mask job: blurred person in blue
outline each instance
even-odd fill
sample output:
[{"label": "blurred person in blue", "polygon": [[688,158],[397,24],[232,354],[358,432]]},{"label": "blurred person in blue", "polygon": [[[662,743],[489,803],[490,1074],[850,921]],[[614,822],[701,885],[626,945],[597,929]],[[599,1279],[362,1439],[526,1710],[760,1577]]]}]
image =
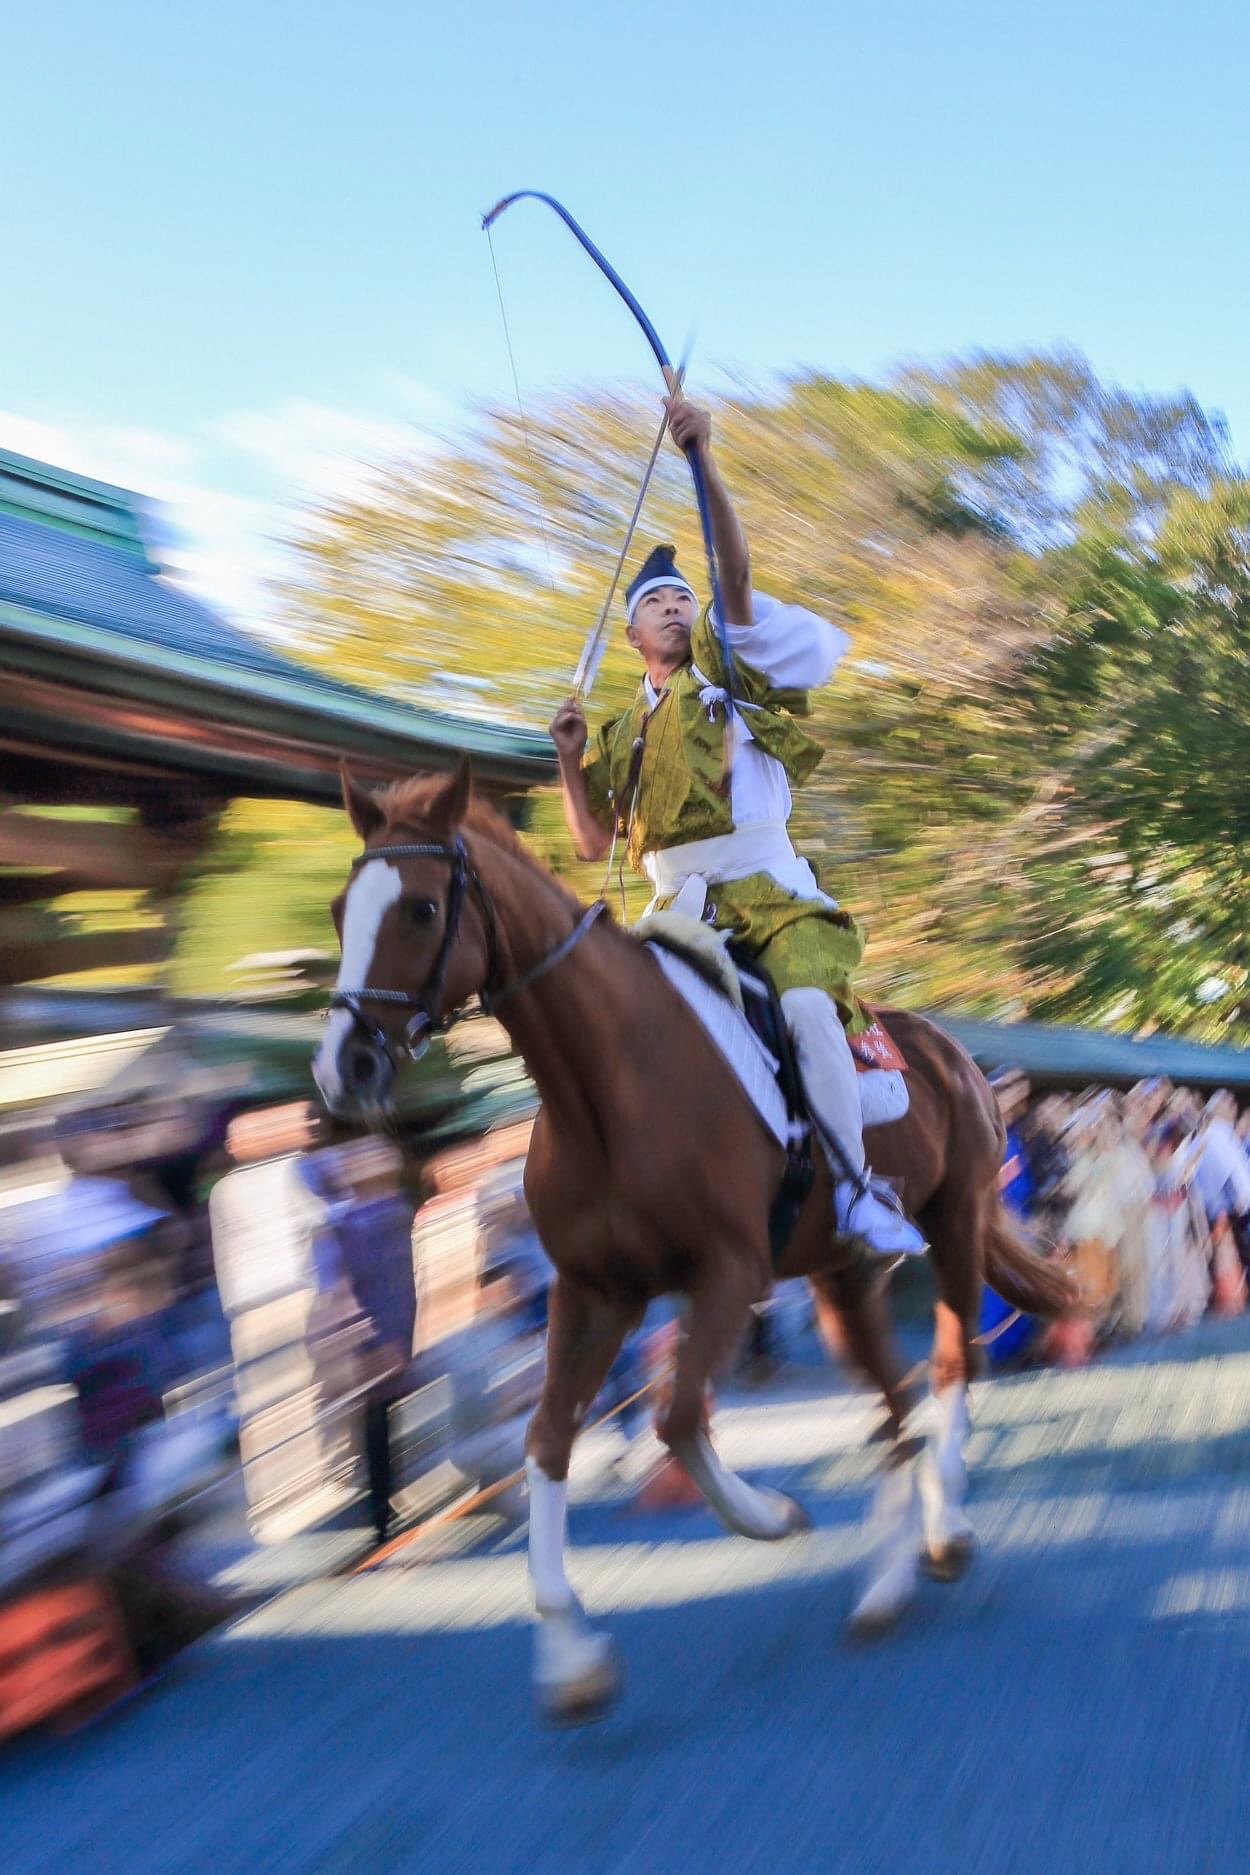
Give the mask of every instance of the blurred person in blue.
[{"label": "blurred person in blue", "polygon": [[417,1308],[412,1239],[414,1206],[401,1187],[402,1159],[398,1148],[387,1140],[371,1138],[350,1142],[327,1156],[331,1164],[320,1172],[320,1183],[331,1199],[327,1218],[317,1235],[315,1251],[320,1288],[340,1288],[350,1311],[363,1321],[363,1335],[356,1353],[362,1384],[367,1384],[362,1425],[370,1520],[379,1545],[392,1534],[394,1473],[391,1431],[391,1408],[411,1390],[411,1363]]},{"label": "blurred person in blue", "polygon": [[1225,1089],[1211,1095],[1203,1111],[1194,1144],[1196,1177],[1216,1245],[1231,1235],[1244,1266],[1250,1270],[1250,1169],[1236,1130],[1237,1112],[1235,1097]]},{"label": "blurred person in blue", "polygon": [[[1004,1070],[990,1076],[1006,1135],[998,1188],[1004,1203],[1021,1221],[1029,1221],[1036,1189],[1023,1124],[1031,1091],[1029,1081],[1017,1070]],[[1026,1352],[1037,1332],[1037,1322],[1016,1311],[986,1283],[983,1288],[979,1327],[991,1365],[999,1365]]]},{"label": "blurred person in blue", "polygon": [[1235,1124],[1235,1133],[1246,1159],[1248,1169],[1250,1169],[1250,1108],[1246,1108],[1238,1117]]}]

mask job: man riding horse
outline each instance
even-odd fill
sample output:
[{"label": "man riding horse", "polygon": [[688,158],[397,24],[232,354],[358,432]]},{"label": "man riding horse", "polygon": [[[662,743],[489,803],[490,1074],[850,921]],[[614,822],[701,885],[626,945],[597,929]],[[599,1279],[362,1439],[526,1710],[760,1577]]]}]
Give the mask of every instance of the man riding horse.
[{"label": "man riding horse", "polygon": [[812,772],[823,752],[796,719],[808,712],[808,692],[828,681],[849,644],[845,633],[799,606],[784,605],[753,591],[747,541],[711,452],[711,417],[678,394],[668,398],[670,434],[681,449],[696,449],[702,462],[734,676],[726,671],[711,607],[699,617],[695,592],[676,567],[672,546],[655,546],[627,588],[628,637],[646,666],[637,697],[628,712],[602,726],[589,753],[586,717],[576,697],[562,705],[550,727],[559,758],[566,822],[582,859],[606,859],[618,834],[625,838],[631,862],[655,887],[650,909],[682,912],[728,934],[770,973],[776,987],[834,1175],[834,1222],[838,1231],[884,1254],[919,1253],[925,1243],[888,1186],[866,1171],[856,1066],[845,1032],[867,1026],[851,982],[864,948],[861,928],[821,887],[788,836],[792,789]]}]

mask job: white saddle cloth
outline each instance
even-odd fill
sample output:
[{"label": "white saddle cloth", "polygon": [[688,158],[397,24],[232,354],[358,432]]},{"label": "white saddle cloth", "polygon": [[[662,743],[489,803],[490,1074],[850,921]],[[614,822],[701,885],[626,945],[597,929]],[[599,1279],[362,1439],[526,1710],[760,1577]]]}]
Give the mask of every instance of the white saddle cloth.
[{"label": "white saddle cloth", "polygon": [[[733,1071],[765,1127],[783,1148],[791,1136],[784,1100],[776,1080],[778,1064],[770,1051],[761,1043],[743,1014],[708,982],[702,974],[670,950],[655,944],[645,945],[671,984],[687,1003]],[[871,1069],[857,1074],[864,1127],[888,1123],[902,1117],[910,1103],[905,1076],[896,1070]]]}]

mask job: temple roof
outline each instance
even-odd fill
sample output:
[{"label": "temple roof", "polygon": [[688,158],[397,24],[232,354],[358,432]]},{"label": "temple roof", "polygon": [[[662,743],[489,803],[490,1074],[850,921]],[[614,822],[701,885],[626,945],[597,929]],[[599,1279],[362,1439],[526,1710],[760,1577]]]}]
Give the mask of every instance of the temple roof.
[{"label": "temple roof", "polygon": [[[443,766],[467,751],[485,780],[504,788],[523,788],[554,776],[554,753],[546,733],[520,731],[417,707],[336,679],[240,630],[170,581],[151,552],[152,511],[132,493],[0,450],[0,667],[136,703],[158,705],[196,720],[244,729],[253,740],[268,726],[274,745],[309,745],[332,757],[346,753],[393,772]],[[287,746],[280,762],[295,795],[333,797],[332,763],[293,764]],[[231,757],[200,735],[187,759],[231,770]],[[119,722],[115,727],[117,750],[152,759],[152,745]]]}]

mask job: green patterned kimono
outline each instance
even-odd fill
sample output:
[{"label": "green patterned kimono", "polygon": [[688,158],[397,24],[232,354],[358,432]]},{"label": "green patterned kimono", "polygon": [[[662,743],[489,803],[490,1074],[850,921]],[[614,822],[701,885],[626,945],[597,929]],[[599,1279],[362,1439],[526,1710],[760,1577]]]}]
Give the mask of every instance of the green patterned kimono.
[{"label": "green patterned kimono", "polygon": [[[634,869],[642,874],[647,853],[732,834],[735,830],[724,774],[725,710],[702,701],[703,684],[723,685],[723,662],[707,613],[694,625],[690,661],[674,674],[653,710],[643,684],[630,710],[604,725],[587,750],[583,768],[591,809],[604,826],[617,822]],[[786,889],[767,871],[721,884],[709,880],[705,919],[717,929],[731,932],[771,973],[779,992],[798,987],[820,987],[834,997],[849,1028],[856,1031],[867,1025],[851,985],[865,947],[862,929],[849,914],[819,899],[803,898]],[[807,779],[821,758],[822,748],[795,720],[810,711],[807,692],[774,688],[763,675],[739,661],[736,666],[737,692],[742,702],[757,706],[744,714],[757,747],[781,764],[792,787]],[[656,899],[654,909],[666,909],[672,895]]]}]

